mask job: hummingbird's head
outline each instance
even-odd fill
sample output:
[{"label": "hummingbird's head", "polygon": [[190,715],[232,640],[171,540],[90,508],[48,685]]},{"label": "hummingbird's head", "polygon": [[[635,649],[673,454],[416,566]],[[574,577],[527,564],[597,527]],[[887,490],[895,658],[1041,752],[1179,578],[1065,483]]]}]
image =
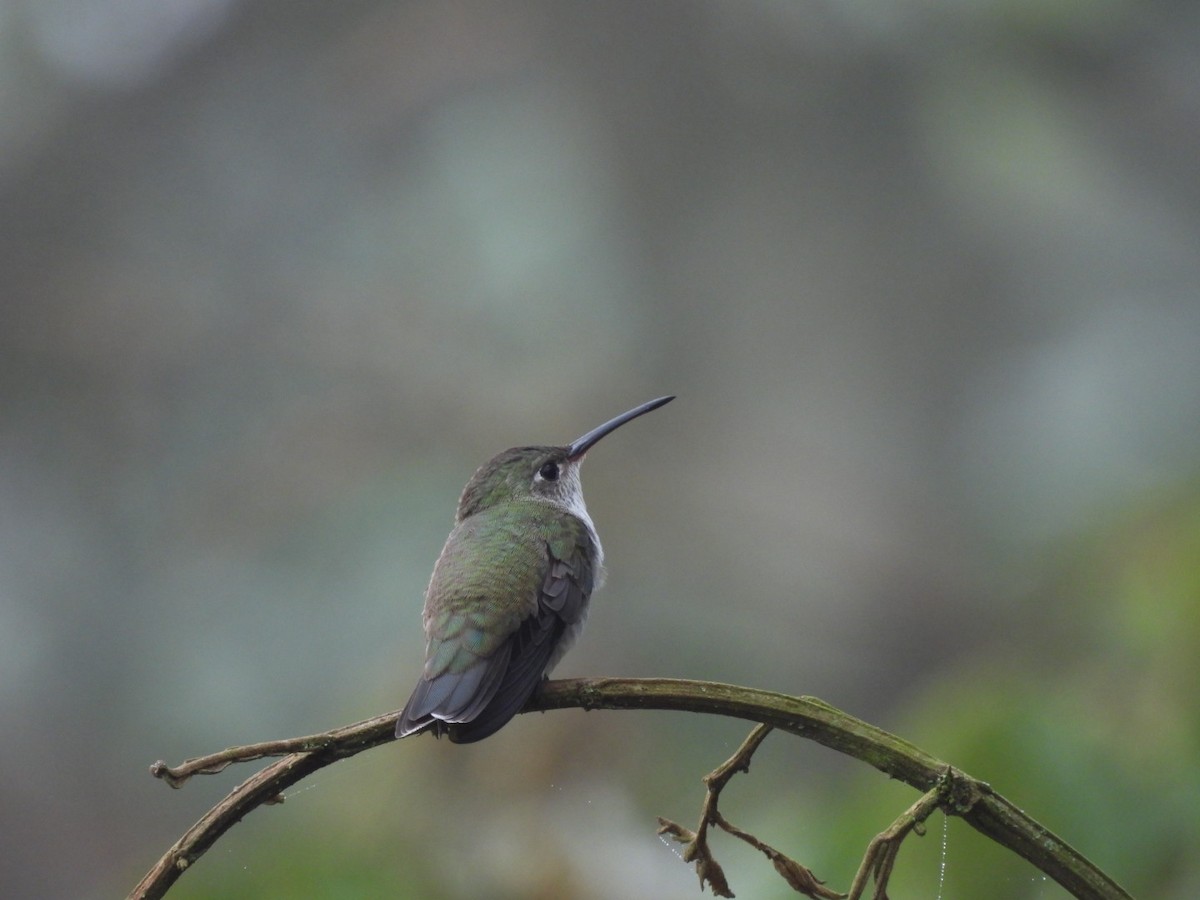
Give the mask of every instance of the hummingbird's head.
[{"label": "hummingbird's head", "polygon": [[502,503],[524,500],[540,500],[567,508],[582,504],[582,490],[579,471],[583,455],[571,458],[570,447],[530,446],[509,449],[492,458],[475,473],[464,490],[459,502],[458,521]]},{"label": "hummingbird's head", "polygon": [[566,446],[528,446],[509,449],[492,458],[475,473],[464,490],[459,502],[458,521],[502,503],[523,500],[540,500],[586,515],[580,478],[580,468],[588,449],[606,435],[627,422],[672,400],[669,395],[638,406],[592,430]]}]

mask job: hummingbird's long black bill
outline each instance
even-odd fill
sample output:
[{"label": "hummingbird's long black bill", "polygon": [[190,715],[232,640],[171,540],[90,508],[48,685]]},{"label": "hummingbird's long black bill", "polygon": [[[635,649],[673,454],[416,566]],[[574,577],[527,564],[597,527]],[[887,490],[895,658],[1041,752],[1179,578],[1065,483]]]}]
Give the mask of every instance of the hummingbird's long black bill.
[{"label": "hummingbird's long black bill", "polygon": [[609,433],[630,421],[646,413],[656,409],[675,399],[674,395],[670,395],[651,400],[628,411],[614,418],[594,429],[572,442],[568,447],[568,459],[574,460],[582,457],[589,448]]}]

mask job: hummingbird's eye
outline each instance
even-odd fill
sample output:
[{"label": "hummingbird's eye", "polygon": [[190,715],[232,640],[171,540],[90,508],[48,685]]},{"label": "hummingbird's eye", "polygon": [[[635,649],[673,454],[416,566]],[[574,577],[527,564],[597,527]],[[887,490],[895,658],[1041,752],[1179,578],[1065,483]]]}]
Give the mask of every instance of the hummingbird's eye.
[{"label": "hummingbird's eye", "polygon": [[555,481],[559,478],[560,471],[558,463],[552,461],[548,461],[541,466],[538,473],[541,478],[546,481]]}]

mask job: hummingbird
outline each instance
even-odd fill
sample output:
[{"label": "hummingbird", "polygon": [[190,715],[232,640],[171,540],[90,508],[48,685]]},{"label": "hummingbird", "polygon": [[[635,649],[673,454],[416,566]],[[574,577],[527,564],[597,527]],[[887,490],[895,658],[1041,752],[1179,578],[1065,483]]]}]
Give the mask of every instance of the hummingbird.
[{"label": "hummingbird", "polygon": [[673,400],[671,395],[642,404],[610,420],[564,446],[527,446],[507,449],[477,469],[460,496],[454,526],[437,561],[425,596],[423,620],[427,642],[424,667],[419,682],[397,721],[396,734],[399,738],[428,729],[457,743],[471,743],[490,736],[516,715],[577,638],[586,618],[590,596],[603,580],[603,551],[582,494],[580,467],[589,448],[624,424]]}]

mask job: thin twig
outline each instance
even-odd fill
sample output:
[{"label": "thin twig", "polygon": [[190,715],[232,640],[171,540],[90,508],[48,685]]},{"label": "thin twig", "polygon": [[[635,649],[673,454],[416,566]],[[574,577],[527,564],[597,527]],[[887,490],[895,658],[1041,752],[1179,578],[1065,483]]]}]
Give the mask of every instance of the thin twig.
[{"label": "thin twig", "polygon": [[153,776],[161,779],[173,788],[180,789],[192,776],[221,773],[231,764],[249,762],[270,757],[282,756],[292,753],[306,752],[328,748],[331,744],[331,733],[231,747],[218,752],[186,760],[176,767],[172,767],[160,759],[150,766],[150,771]]},{"label": "thin twig", "polygon": [[737,772],[748,773],[751,758],[771,730],[770,726],[760,724],[753,730],[730,758],[702,779],[707,788],[697,832],[691,832],[674,822],[660,817],[659,833],[669,835],[686,846],[682,856],[685,861],[695,861],[702,889],[707,882],[712,888],[714,896],[734,898],[721,868],[711,853],[707,839],[708,827],[713,824],[747,843],[767,856],[781,876],[797,891],[816,900],[840,900],[845,896],[829,889],[807,868],[751,834],[733,825],[718,810],[720,793]]},{"label": "thin twig", "polygon": [[729,898],[734,897],[722,869],[712,855],[707,842],[708,826],[716,820],[719,795],[724,787],[737,771],[748,772],[750,760],[757,748],[771,730],[770,726],[758,725],[727,761],[703,778],[706,793],[697,830],[693,833],[672,821],[659,817],[659,834],[665,834],[686,845],[682,857],[685,862],[695,862],[702,891],[706,883],[711,886],[714,896]]},{"label": "thin twig", "polygon": [[923,822],[944,802],[946,790],[940,784],[921,797],[883,832],[877,835],[870,843],[848,893],[847,900],[860,900],[869,879],[873,878],[875,883],[874,900],[887,900],[887,886],[901,843],[910,832],[917,831],[920,835]]}]

